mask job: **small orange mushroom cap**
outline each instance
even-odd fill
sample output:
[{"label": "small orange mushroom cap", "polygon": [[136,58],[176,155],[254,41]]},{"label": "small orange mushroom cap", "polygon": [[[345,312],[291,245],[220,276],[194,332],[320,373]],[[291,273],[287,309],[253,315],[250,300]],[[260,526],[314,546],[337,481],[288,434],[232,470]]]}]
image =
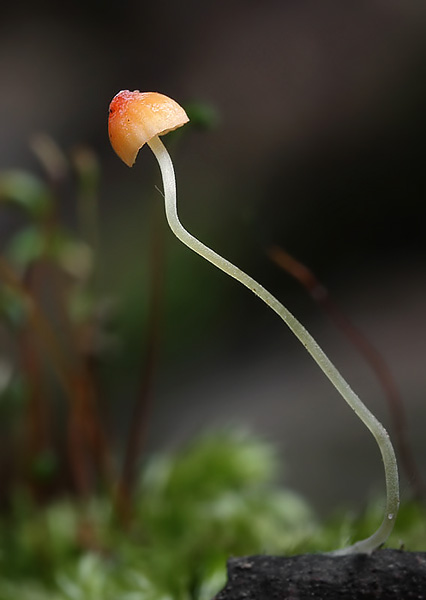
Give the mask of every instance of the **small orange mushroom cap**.
[{"label": "small orange mushroom cap", "polygon": [[155,136],[163,135],[187,123],[189,119],[184,110],[177,102],[162,94],[155,92],[146,92],[122,90],[111,101],[109,109],[109,136],[112,147],[118,156],[130,167],[134,164],[138,152],[142,146]]}]

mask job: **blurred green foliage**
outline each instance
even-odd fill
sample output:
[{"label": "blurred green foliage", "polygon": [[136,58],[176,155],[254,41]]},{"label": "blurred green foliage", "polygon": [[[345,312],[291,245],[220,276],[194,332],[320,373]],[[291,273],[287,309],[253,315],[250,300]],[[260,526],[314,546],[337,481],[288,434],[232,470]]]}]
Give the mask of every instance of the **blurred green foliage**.
[{"label": "blurred green foliage", "polygon": [[18,207],[28,214],[31,219],[38,220],[44,220],[48,214],[52,211],[54,200],[50,189],[47,184],[37,177],[22,170],[8,170],[0,173],[0,202],[9,203]]},{"label": "blurred green foliage", "polygon": [[[117,520],[110,500],[104,497],[94,497],[83,505],[68,498],[57,501],[42,509],[38,509],[23,490],[14,497],[12,514],[2,519],[0,545],[0,598],[4,600],[20,598],[75,600],[137,599],[210,600],[225,582],[226,561],[229,556],[264,553],[287,554],[336,549],[354,537],[363,537],[376,527],[382,515],[381,503],[374,503],[360,516],[345,514],[333,517],[327,524],[320,524],[303,498],[288,489],[277,487],[275,483],[277,462],[273,447],[244,432],[228,430],[204,436],[174,454],[154,456],[146,463],[139,482],[134,504],[135,514],[129,529],[124,529]],[[389,545],[414,550],[423,549],[426,532],[424,507],[416,503],[403,507]]]},{"label": "blurred green foliage", "polygon": [[41,509],[35,505],[22,489],[13,499],[13,511],[1,521],[0,556],[0,598],[30,596],[32,589],[35,597],[77,599],[138,598],[209,599],[224,581],[227,556],[262,551],[291,551],[310,537],[316,526],[312,512],[302,498],[287,490],[279,490],[273,485],[277,463],[272,447],[242,432],[228,431],[205,436],[174,455],[153,456],[145,466],[138,487],[134,503],[135,514],[129,529],[125,530],[117,520],[111,500],[99,497],[82,504],[66,498]]}]

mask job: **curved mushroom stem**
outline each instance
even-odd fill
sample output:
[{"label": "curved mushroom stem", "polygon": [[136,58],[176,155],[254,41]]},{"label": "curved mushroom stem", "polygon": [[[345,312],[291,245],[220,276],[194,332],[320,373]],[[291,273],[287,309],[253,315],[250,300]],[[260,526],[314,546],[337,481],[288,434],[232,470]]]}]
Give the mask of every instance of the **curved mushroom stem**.
[{"label": "curved mushroom stem", "polygon": [[388,433],[382,425],[361,401],[313,338],[295,317],[270,293],[252,278],[228,261],[206,246],[193,236],[182,226],[177,213],[175,176],[171,158],[157,135],[148,142],[151,149],[158,160],[163,180],[166,215],[170,227],[179,240],[218,268],[244,285],[260,298],[274,311],[278,314],[304,346],[348,404],[371,432],[379,447],[384,465],[387,496],[384,519],[377,531],[369,537],[343,549],[333,552],[336,556],[352,553],[370,553],[382,545],[387,539],[393,528],[399,505],[399,493],[398,472],[395,454]]}]

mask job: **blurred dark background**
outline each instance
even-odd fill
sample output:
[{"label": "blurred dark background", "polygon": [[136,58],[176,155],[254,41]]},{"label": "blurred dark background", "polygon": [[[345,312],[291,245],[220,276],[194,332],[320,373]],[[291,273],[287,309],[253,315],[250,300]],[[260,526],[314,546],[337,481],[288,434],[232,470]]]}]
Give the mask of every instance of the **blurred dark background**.
[{"label": "blurred dark background", "polygon": [[[266,249],[278,244],[311,268],[332,293],[336,302],[365,333],[387,361],[404,399],[410,437],[420,469],[426,479],[425,405],[426,375],[425,171],[426,155],[426,4],[415,0],[324,1],[308,0],[145,2],[104,3],[78,0],[70,4],[17,2],[4,5],[0,25],[0,168],[18,167],[41,172],[28,141],[37,131],[49,134],[65,152],[81,143],[94,148],[102,167],[100,288],[117,302],[117,347],[102,359],[104,372],[103,396],[116,429],[125,436],[144,360],[149,296],[149,251],[153,231],[162,234],[155,215],[162,198],[153,186],[160,185],[159,172],[147,148],[142,151],[131,171],[112,153],[107,136],[107,115],[109,100],[121,89],[161,91],[187,107],[201,102],[215,114],[214,126],[205,130],[189,126],[186,134],[170,142],[177,174],[181,219],[191,232],[255,277],[281,299],[307,327],[365,401],[390,429],[391,420],[384,392],[368,367],[298,283],[271,262]],[[151,418],[148,424],[148,448],[169,448],[207,428],[229,423],[247,426],[279,444],[285,480],[324,511],[343,503],[355,506],[383,490],[380,458],[373,441],[288,331],[256,298],[181,246],[166,232],[165,292],[162,301],[160,358],[156,366]],[[76,217],[70,189],[60,209],[72,227]]]}]

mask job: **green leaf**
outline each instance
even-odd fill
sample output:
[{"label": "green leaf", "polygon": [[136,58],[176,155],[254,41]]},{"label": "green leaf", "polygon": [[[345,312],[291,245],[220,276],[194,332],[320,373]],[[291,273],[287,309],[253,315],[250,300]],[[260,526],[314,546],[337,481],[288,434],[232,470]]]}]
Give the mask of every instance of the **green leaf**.
[{"label": "green leaf", "polygon": [[193,102],[185,105],[185,110],[190,120],[190,124],[194,127],[200,130],[211,130],[217,127],[220,120],[218,111],[211,105],[201,102]]},{"label": "green leaf", "polygon": [[21,294],[15,290],[7,286],[0,286],[0,317],[6,321],[12,328],[19,328],[25,323],[28,316],[28,307],[23,299]]},{"label": "green leaf", "polygon": [[14,235],[6,249],[6,254],[11,261],[23,268],[27,267],[32,263],[43,258],[50,259],[61,267],[65,272],[79,280],[86,280],[92,272],[93,266],[93,254],[91,248],[85,243],[73,238],[70,234],[59,229],[48,233],[37,225],[31,225]]},{"label": "green leaf", "polygon": [[8,170],[0,173],[0,201],[11,203],[16,205],[27,213],[30,217],[38,220],[43,219],[51,212],[53,205],[53,197],[47,185],[38,178],[22,170]]},{"label": "green leaf", "polygon": [[15,234],[10,241],[5,252],[12,262],[20,267],[25,268],[42,257],[46,251],[46,243],[45,234],[38,227],[30,226]]}]

